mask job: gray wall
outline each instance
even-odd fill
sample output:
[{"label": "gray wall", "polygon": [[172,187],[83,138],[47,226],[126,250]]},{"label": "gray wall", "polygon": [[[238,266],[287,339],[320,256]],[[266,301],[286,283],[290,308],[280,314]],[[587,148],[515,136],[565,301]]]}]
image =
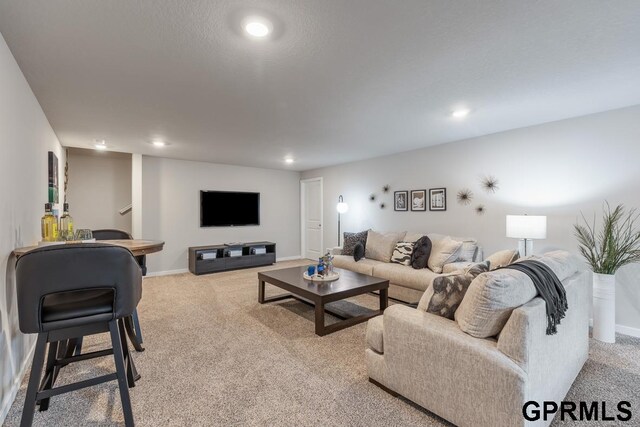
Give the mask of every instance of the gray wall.
[{"label": "gray wall", "polygon": [[97,229],[114,228],[132,232],[131,212],[124,215],[119,215],[119,210],[131,203],[131,175],[132,171],[131,154],[111,152],[104,152],[74,148],[68,148],[69,182],[67,198],[76,229],[81,228]]},{"label": "gray wall", "polygon": [[[1,425],[21,380],[21,373],[28,359],[29,352],[35,341],[35,336],[24,336],[19,330],[16,300],[15,259],[11,254],[14,248],[34,244],[40,239],[40,219],[44,212],[44,205],[47,201],[48,171],[47,151],[54,151],[59,159],[59,171],[62,172],[65,158],[58,140],[4,40],[0,34],[0,114],[0,144],[2,151],[0,158],[0,198],[3,202],[0,206],[0,265],[3,270],[0,276],[0,423]],[[59,174],[60,202],[63,198],[62,173]]]},{"label": "gray wall", "polygon": [[[163,252],[147,256],[147,262],[150,272],[182,270],[187,268],[188,247],[209,244],[218,244],[227,242],[268,240],[277,243],[277,258],[300,256],[300,223],[299,184],[300,174],[296,172],[254,168],[150,157],[144,156],[142,170],[142,236],[147,239],[160,239],[166,242]],[[200,228],[200,190],[256,191],[261,193],[261,225],[245,227]]]},{"label": "gray wall", "polygon": [[[640,106],[628,108],[525,128],[395,155],[304,172],[303,178],[322,176],[324,180],[325,247],[336,245],[337,215],[335,207],[339,193],[343,195],[350,208],[342,217],[342,230],[353,231],[367,229],[423,231],[475,236],[485,248],[487,255],[500,249],[516,247],[516,242],[505,237],[505,214],[529,214],[548,215],[548,239],[535,242],[534,249],[538,252],[560,247],[576,253],[577,244],[573,234],[573,226],[582,211],[589,217],[600,211],[605,198],[612,204],[623,203],[630,207],[640,207]],[[448,207],[447,212],[394,212],[392,194],[382,195],[381,187],[386,184],[391,185],[391,191],[447,187]],[[617,304],[617,324],[640,329],[640,267],[635,264],[618,271]],[[490,195],[480,187],[480,178],[486,175],[494,175],[499,181],[499,191]],[[476,195],[470,206],[462,206],[456,202],[456,193],[462,188],[469,188]],[[473,210],[478,204],[486,206],[486,213],[480,217]],[[367,199],[372,192],[379,197],[374,204]],[[378,206],[383,200],[388,207],[382,211]]]}]

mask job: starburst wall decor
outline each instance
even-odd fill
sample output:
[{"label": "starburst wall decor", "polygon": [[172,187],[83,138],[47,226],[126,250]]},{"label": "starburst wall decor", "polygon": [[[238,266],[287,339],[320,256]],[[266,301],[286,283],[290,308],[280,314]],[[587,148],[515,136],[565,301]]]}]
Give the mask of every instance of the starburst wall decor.
[{"label": "starburst wall decor", "polygon": [[497,179],[493,176],[489,175],[489,176],[484,177],[481,182],[482,186],[487,192],[494,193],[499,189],[498,183],[499,183]]},{"label": "starburst wall decor", "polygon": [[457,194],[457,198],[458,202],[462,205],[469,205],[471,202],[473,198],[473,194],[470,190],[465,188],[466,189],[461,189]]},{"label": "starburst wall decor", "polygon": [[475,210],[478,215],[482,215],[484,214],[486,210],[484,205],[478,205],[475,209]]}]

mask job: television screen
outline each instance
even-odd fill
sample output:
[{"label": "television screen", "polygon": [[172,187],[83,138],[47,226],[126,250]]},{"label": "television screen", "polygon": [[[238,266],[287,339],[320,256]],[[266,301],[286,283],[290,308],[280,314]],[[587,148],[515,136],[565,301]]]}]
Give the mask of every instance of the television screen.
[{"label": "television screen", "polygon": [[241,226],[260,225],[260,193],[246,192],[210,191],[201,191],[201,206],[200,227],[207,227]]}]

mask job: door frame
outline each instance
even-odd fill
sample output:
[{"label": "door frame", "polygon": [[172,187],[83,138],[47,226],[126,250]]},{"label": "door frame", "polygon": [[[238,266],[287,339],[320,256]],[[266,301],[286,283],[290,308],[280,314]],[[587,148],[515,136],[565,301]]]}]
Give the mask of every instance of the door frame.
[{"label": "door frame", "polygon": [[320,243],[320,253],[324,253],[324,225],[324,212],[323,201],[324,197],[323,186],[323,177],[313,177],[315,178],[300,179],[300,212],[301,248],[301,258],[306,260],[306,202],[306,185],[312,182],[320,182],[320,212],[321,210],[320,219],[321,228]]}]

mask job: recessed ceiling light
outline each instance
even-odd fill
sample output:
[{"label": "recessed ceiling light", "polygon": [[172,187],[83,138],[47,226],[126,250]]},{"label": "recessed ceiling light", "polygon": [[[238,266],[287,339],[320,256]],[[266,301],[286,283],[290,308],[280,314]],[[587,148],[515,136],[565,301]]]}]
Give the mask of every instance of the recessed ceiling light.
[{"label": "recessed ceiling light", "polygon": [[260,17],[253,16],[245,19],[243,25],[245,31],[251,36],[257,38],[263,38],[270,34],[273,28],[272,24],[264,18]]},{"label": "recessed ceiling light", "polygon": [[106,142],[104,139],[100,140],[101,139],[97,139],[95,140],[94,141],[94,148],[98,150],[107,150],[108,146],[107,148]]},{"label": "recessed ceiling light", "polygon": [[294,163],[294,159],[290,157],[287,157],[284,159],[285,163],[290,164]]},{"label": "recessed ceiling light", "polygon": [[163,147],[167,145],[164,141],[160,140],[154,140],[153,142],[152,140],[152,145],[154,145],[156,147]]},{"label": "recessed ceiling light", "polygon": [[451,116],[455,118],[463,118],[467,116],[470,112],[470,110],[466,108],[455,109],[451,114]]}]

